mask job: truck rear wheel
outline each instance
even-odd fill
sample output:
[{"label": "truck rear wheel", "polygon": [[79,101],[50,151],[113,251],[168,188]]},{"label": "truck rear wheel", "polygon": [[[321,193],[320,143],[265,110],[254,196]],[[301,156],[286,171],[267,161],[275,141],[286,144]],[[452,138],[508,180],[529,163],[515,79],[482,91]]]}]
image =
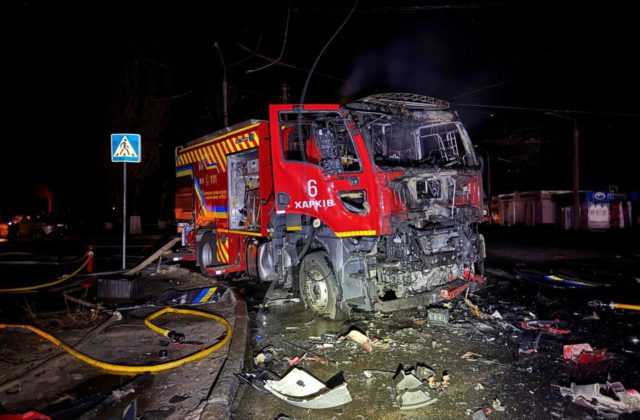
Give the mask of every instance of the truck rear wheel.
[{"label": "truck rear wheel", "polygon": [[208,232],[203,235],[201,240],[198,245],[198,259],[200,267],[202,273],[207,273],[206,268],[212,266],[219,265],[216,254],[216,237],[214,233]]},{"label": "truck rear wheel", "polygon": [[306,307],[311,308],[315,313],[333,320],[342,318],[344,315],[340,306],[339,292],[334,272],[327,254],[323,251],[317,251],[306,255],[303,259],[300,265],[299,280],[300,291],[302,299]]}]

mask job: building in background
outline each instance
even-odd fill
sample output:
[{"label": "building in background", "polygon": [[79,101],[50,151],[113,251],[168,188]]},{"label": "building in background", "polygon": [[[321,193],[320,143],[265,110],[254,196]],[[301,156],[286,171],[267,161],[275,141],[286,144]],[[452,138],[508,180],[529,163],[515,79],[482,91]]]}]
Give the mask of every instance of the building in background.
[{"label": "building in background", "polygon": [[[539,225],[553,225],[566,229],[572,229],[573,193],[569,191],[555,191],[543,190],[540,191],[517,192],[499,195],[492,200],[492,214],[494,223],[511,226],[516,225],[534,226]],[[621,229],[637,224],[637,209],[638,193],[620,193],[616,191],[580,191],[581,224],[582,228],[591,230],[614,229]]]}]

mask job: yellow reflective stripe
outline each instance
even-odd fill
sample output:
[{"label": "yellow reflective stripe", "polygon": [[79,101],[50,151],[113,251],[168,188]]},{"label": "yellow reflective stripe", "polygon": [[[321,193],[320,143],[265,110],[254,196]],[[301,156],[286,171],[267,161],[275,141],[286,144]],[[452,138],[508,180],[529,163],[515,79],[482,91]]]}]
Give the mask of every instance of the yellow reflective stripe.
[{"label": "yellow reflective stripe", "polygon": [[259,237],[263,236],[261,233],[257,232],[242,231],[236,230],[221,229],[217,229],[218,232],[222,232],[233,233],[242,235]]},{"label": "yellow reflective stripe", "polygon": [[194,148],[200,147],[204,144],[213,143],[221,139],[246,131],[253,129],[259,126],[260,124],[259,122],[248,126],[220,136],[212,139],[210,139],[202,143],[195,144],[186,148],[182,149],[183,150],[188,150]]},{"label": "yellow reflective stripe", "polygon": [[217,288],[215,287],[211,287],[207,293],[206,292],[205,296],[200,299],[200,302],[207,302],[216,291]]},{"label": "yellow reflective stripe", "polygon": [[340,232],[336,232],[336,236],[339,237],[361,236],[374,236],[377,234],[375,230],[364,230],[360,231],[354,231]]}]

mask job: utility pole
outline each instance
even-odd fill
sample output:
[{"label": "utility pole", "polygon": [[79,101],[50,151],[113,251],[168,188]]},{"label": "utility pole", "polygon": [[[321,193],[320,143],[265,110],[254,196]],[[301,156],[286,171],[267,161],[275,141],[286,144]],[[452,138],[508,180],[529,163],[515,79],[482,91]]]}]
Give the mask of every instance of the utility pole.
[{"label": "utility pole", "polygon": [[286,82],[287,81],[284,81],[281,86],[281,100],[283,104],[287,104],[288,103],[288,99],[289,93],[288,95],[289,88]]},{"label": "utility pole", "polygon": [[574,152],[573,157],[573,210],[572,212],[574,216],[572,220],[574,230],[579,230],[581,226],[581,213],[580,209],[579,186],[579,133],[577,124],[577,120],[573,118],[574,122],[573,145]]},{"label": "utility pole", "polygon": [[486,154],[487,182],[487,192],[488,200],[487,207],[489,219],[489,224],[493,224],[492,205],[492,189],[491,166],[491,159],[489,151],[476,145],[474,146],[478,151],[482,151]]},{"label": "utility pole", "polygon": [[227,103],[228,94],[226,72],[226,65],[218,42],[216,41],[214,45],[217,51],[223,66],[222,94],[223,100],[223,123],[226,128],[229,124],[228,119],[228,107]]},{"label": "utility pole", "polygon": [[544,113],[558,118],[572,120],[574,125],[573,136],[573,197],[572,220],[572,228],[575,230],[579,230],[581,226],[581,210],[579,192],[579,132],[576,118],[549,112]]}]

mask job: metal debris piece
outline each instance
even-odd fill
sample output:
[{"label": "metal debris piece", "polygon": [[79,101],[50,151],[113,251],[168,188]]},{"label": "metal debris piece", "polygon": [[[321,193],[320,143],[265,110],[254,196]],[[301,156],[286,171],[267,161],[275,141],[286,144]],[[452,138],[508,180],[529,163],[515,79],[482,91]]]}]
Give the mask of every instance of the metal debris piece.
[{"label": "metal debris piece", "polygon": [[262,370],[257,373],[251,373],[247,372],[243,373],[237,373],[236,376],[237,377],[244,382],[250,385],[254,388],[261,393],[265,394],[269,392],[265,389],[265,385],[266,380],[278,380],[279,376],[269,370]]},{"label": "metal debris piece", "polygon": [[446,325],[449,323],[450,315],[448,309],[430,308],[427,314],[429,323],[435,325]]},{"label": "metal debris piece", "polygon": [[634,389],[626,390],[620,382],[616,382],[610,383],[608,382],[604,384],[596,383],[583,385],[579,385],[572,383],[570,388],[560,387],[560,392],[563,397],[570,396],[576,404],[596,410],[599,414],[608,418],[616,418],[620,415],[626,413],[632,413],[640,410],[640,393]]},{"label": "metal debris piece", "polygon": [[[347,383],[341,378],[341,383],[333,388],[328,388],[326,384],[322,382],[305,371],[295,367],[281,379],[277,381],[273,380],[269,380],[265,381],[265,389],[277,397],[292,405],[304,408],[317,409],[331,408],[343,405],[352,401],[350,394],[347,388]],[[335,382],[333,378],[328,382]]]},{"label": "metal debris piece", "polygon": [[640,338],[637,336],[628,336],[625,341],[623,345],[622,349],[625,353],[636,354],[640,352]]},{"label": "metal debris piece", "polygon": [[483,408],[481,408],[472,413],[472,420],[486,420],[487,418],[486,416]]},{"label": "metal debris piece", "polygon": [[520,342],[519,353],[530,354],[537,352],[541,336],[542,336],[543,331],[525,331]]},{"label": "metal debris piece", "polygon": [[526,330],[533,330],[542,331],[554,335],[559,335],[570,334],[570,331],[567,327],[567,323],[563,321],[557,319],[553,320],[538,320],[540,319],[529,320],[525,319],[522,323],[522,327]]},{"label": "metal debris piece", "polygon": [[[444,389],[441,383],[436,380],[434,371],[425,365],[418,364],[416,367],[408,370],[401,369],[393,379],[395,386],[395,399],[401,410],[412,409],[421,407],[435,403],[437,401],[437,397]],[[449,377],[446,381],[448,385]]]},{"label": "metal debris piece", "polygon": [[492,409],[498,412],[503,412],[506,410],[506,406],[503,405],[500,400],[496,398],[497,399],[492,400]]}]

